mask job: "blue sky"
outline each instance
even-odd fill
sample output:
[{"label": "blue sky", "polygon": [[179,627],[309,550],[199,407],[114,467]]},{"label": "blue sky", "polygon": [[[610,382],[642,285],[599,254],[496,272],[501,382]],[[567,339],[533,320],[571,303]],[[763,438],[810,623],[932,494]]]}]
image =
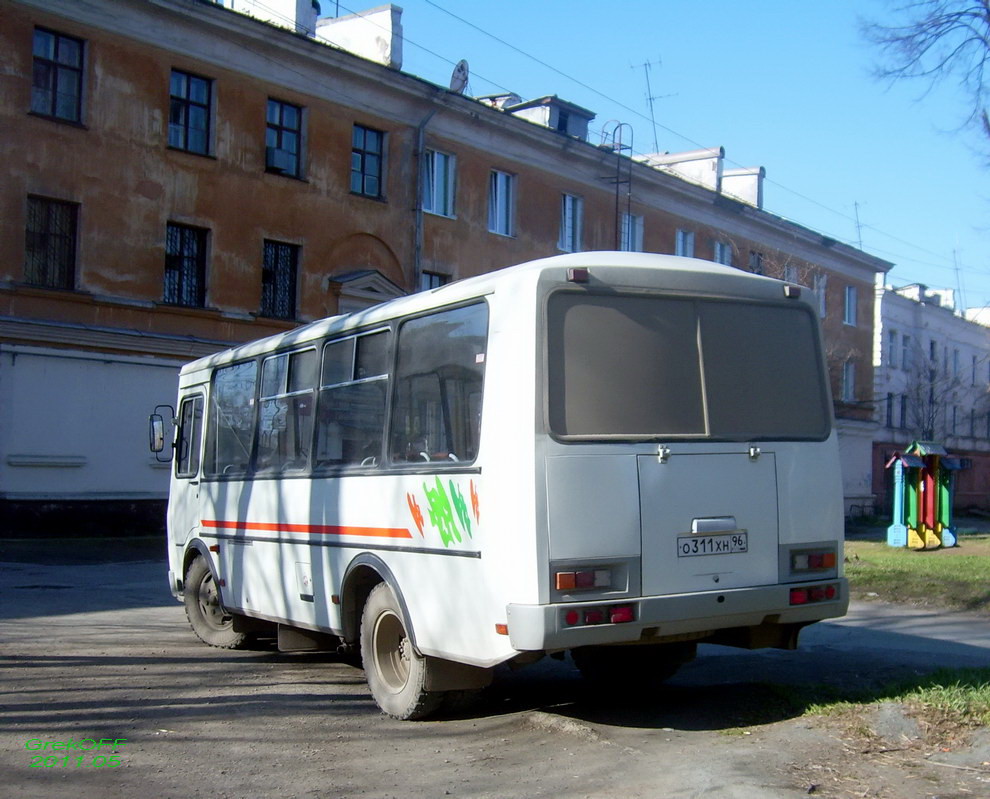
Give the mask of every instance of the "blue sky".
[{"label": "blue sky", "polygon": [[[704,146],[725,146],[727,166],[765,166],[765,209],[853,245],[897,264],[887,279],[896,286],[921,281],[933,287],[962,288],[967,307],[990,305],[990,263],[986,245],[990,232],[990,166],[980,157],[978,133],[959,129],[968,111],[965,95],[950,81],[925,94],[922,84],[880,82],[870,74],[878,53],[859,33],[860,18],[893,19],[886,0],[617,0],[611,3],[582,0],[399,0],[405,37],[403,70],[446,86],[454,63],[464,57],[470,64],[469,95],[483,95],[508,89],[527,99],[553,93],[596,112],[591,139],[597,143],[602,125],[612,119],[632,124],[636,152],[654,151],[644,63],[648,63],[659,151],[678,152]],[[341,1],[340,14],[365,8],[352,0]],[[334,14],[337,0],[323,0],[323,13]]]}]

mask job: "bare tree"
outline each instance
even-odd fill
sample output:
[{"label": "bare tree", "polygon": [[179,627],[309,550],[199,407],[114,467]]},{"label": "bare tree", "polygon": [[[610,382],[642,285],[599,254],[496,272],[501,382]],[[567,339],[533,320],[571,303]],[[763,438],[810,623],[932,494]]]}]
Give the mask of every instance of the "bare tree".
[{"label": "bare tree", "polygon": [[[974,437],[975,419],[984,419],[990,406],[990,398],[982,387],[970,386],[955,362],[949,360],[947,350],[941,364],[934,353],[924,354],[918,345],[912,348],[910,363],[903,366],[909,375],[903,394],[907,402],[907,418],[903,420],[908,431],[917,438],[944,442],[950,439]],[[985,363],[985,359],[980,359],[979,364]]]},{"label": "bare tree", "polygon": [[882,58],[876,74],[888,80],[915,79],[928,83],[926,92],[943,80],[956,79],[967,95],[970,108],[963,124],[975,124],[990,138],[990,118],[988,114],[990,55],[990,0],[915,0],[898,6],[895,12],[901,24],[863,23],[864,33],[869,40],[879,46]]}]

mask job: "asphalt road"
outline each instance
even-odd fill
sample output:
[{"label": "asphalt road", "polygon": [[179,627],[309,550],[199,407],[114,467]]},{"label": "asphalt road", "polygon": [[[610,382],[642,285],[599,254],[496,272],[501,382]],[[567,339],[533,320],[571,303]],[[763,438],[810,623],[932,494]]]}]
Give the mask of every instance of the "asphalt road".
[{"label": "asphalt road", "polygon": [[[286,655],[271,651],[226,652],[202,646],[187,627],[182,608],[169,596],[160,560],[109,561],[112,546],[67,558],[57,547],[26,553],[7,545],[0,552],[0,795],[24,797],[443,797],[717,797],[721,799],[783,799],[827,793],[823,774],[841,769],[844,743],[777,700],[774,685],[878,685],[891,677],[910,678],[938,666],[990,666],[990,626],[985,618],[873,604],[856,604],[847,618],[806,629],[798,652],[752,652],[705,646],[656,699],[620,702],[590,693],[569,661],[546,660],[530,668],[502,674],[477,705],[461,716],[426,722],[397,722],[381,716],[369,695],[361,671],[330,656]],[[899,785],[864,796],[929,797],[929,781],[920,780],[916,794]],[[980,770],[968,762],[959,768],[990,792]],[[78,748],[35,749],[44,743],[70,744]],[[102,738],[116,742],[89,749]],[[891,781],[889,769],[874,779]],[[148,557],[137,548],[129,557]]]}]

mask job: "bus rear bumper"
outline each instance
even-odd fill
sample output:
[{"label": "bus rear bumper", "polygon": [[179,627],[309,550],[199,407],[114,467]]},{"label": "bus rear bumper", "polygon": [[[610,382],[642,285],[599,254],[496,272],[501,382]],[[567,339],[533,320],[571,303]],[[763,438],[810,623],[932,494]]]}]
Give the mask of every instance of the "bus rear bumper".
[{"label": "bus rear bumper", "polygon": [[[791,591],[809,584],[788,584],[675,595],[616,599],[612,601],[571,602],[542,605],[511,604],[506,607],[510,644],[519,651],[553,651],[593,645],[671,640],[681,636],[701,638],[727,629],[801,625],[845,615],[848,607],[848,583],[843,577],[827,581],[839,589],[833,599],[791,605]],[[615,623],[609,621],[612,609],[632,608],[632,620]],[[593,619],[605,618],[605,622],[583,623],[589,610]]]}]

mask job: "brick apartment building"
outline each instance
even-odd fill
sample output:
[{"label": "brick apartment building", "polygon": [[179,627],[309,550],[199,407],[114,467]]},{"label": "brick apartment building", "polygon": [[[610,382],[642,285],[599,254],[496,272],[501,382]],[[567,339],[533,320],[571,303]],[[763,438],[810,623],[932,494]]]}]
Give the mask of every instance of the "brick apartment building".
[{"label": "brick apartment building", "polygon": [[[723,151],[630,158],[616,129],[605,146],[586,140],[591,112],[551,95],[527,102],[512,96],[473,98],[402,72],[399,8],[381,7],[392,32],[382,57],[366,58],[332,44],[332,21],[314,32],[298,7],[292,30],[207,0],[0,0],[0,146],[5,170],[0,192],[0,523],[8,532],[45,519],[39,528],[67,532],[93,503],[135,518],[159,519],[169,473],[146,450],[146,417],[156,404],[172,402],[178,365],[197,356],[325,316],[526,260],[572,250],[629,249],[694,255],[801,283],[818,293],[845,465],[847,504],[870,493],[873,279],[892,265],[762,210],[762,170],[723,170]],[[115,532],[125,523],[98,521],[93,529]]]}]

